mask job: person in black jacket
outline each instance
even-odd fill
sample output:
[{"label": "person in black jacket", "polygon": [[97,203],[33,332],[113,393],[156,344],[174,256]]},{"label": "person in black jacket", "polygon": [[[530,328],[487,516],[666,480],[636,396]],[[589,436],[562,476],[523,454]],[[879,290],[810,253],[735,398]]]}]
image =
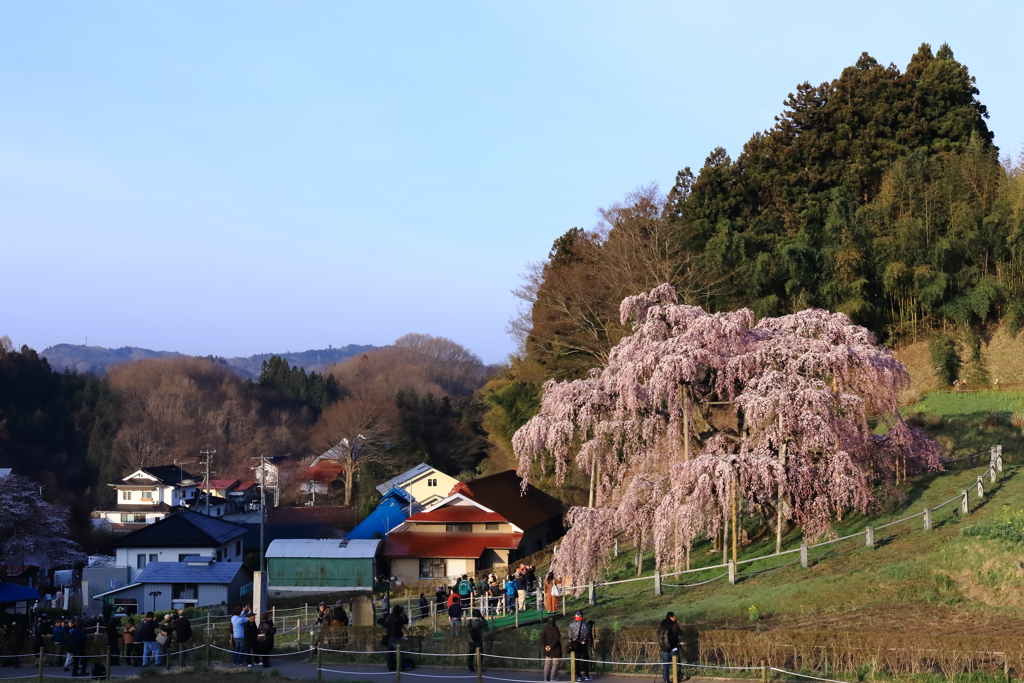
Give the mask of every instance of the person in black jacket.
[{"label": "person in black jacket", "polygon": [[192,649],[193,645],[193,634],[190,622],[187,618],[183,609],[179,609],[177,618],[174,622],[174,629],[178,644],[179,653],[179,666],[184,666],[186,657],[187,657],[190,665],[195,667],[196,661],[196,651]]},{"label": "person in black jacket", "polygon": [[468,657],[468,671],[476,673],[476,650],[483,651],[483,636],[482,631],[489,627],[488,623],[483,617],[479,609],[474,609],[471,618],[467,623]]},{"label": "person in black jacket", "polygon": [[547,621],[547,625],[541,633],[540,640],[542,648],[544,660],[543,669],[543,681],[556,681],[558,676],[558,670],[559,660],[562,656],[562,648],[560,640],[560,632],[557,626],[555,617],[549,617]]},{"label": "person in black jacket", "polygon": [[259,663],[259,659],[257,655],[259,650],[258,629],[255,613],[249,613],[247,622],[243,626],[245,649],[245,653],[249,660],[247,666],[250,668]]},{"label": "person in black jacket", "polygon": [[72,676],[86,675],[85,651],[87,639],[84,629],[80,620],[76,620],[72,628],[66,635],[66,641],[69,653],[72,655]]},{"label": "person in black jacket", "polygon": [[386,638],[391,651],[387,656],[387,661],[389,670],[394,671],[396,667],[402,664],[396,660],[395,650],[399,647],[404,636],[404,626],[409,623],[408,617],[404,613],[403,608],[399,605],[395,605],[385,624],[387,629]]},{"label": "person in black jacket", "polygon": [[105,628],[107,640],[107,646],[110,652],[110,665],[114,666],[119,664],[119,655],[121,642],[120,627],[120,620],[111,613],[105,624]]},{"label": "person in black jacket", "polygon": [[274,646],[274,637],[276,629],[269,613],[264,613],[261,618],[257,633],[257,654],[262,656],[262,664],[264,668],[271,668],[270,656]]},{"label": "person in black jacket", "polygon": [[674,654],[678,658],[680,651],[680,639],[681,629],[673,612],[669,611],[665,619],[659,624],[657,632],[659,647],[661,651],[661,660],[663,664],[663,683],[670,683],[670,665]]}]

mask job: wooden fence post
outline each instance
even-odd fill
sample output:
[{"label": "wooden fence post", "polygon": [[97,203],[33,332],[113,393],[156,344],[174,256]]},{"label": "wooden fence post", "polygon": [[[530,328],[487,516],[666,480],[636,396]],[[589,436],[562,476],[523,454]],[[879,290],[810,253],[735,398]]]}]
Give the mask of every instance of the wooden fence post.
[{"label": "wooden fence post", "polygon": [[984,496],[984,489],[983,478],[980,474],[977,478],[977,484],[976,482],[978,497],[981,500]]},{"label": "wooden fence post", "polygon": [[974,465],[974,457],[976,457],[972,454],[967,457],[967,468],[969,469],[973,469]]},{"label": "wooden fence post", "polygon": [[866,539],[866,547],[873,549],[875,548],[874,533],[874,528],[870,527],[866,527],[865,531]]},{"label": "wooden fence post", "polygon": [[478,683],[482,683],[483,679],[482,674],[482,656],[481,649],[477,646],[475,653],[475,659],[477,678]]},{"label": "wooden fence post", "polygon": [[619,540],[615,539],[614,544],[614,557],[618,557],[619,554],[618,541]]},{"label": "wooden fence post", "polygon": [[678,683],[678,651],[672,653],[672,675],[671,677],[672,683]]},{"label": "wooden fence post", "polygon": [[968,491],[962,489],[961,494],[961,501],[960,512],[965,515],[969,513],[968,500]]},{"label": "wooden fence post", "polygon": [[44,668],[45,648],[40,648],[39,652],[38,673],[38,683],[43,683],[44,677]]},{"label": "wooden fence post", "polygon": [[[105,655],[105,667],[106,671],[105,675],[105,679],[108,683],[111,679],[111,675],[110,671],[111,665],[111,649],[108,644]],[[169,652],[168,654],[168,660],[169,658]]]},{"label": "wooden fence post", "polygon": [[654,590],[656,596],[662,596],[663,593],[662,588],[662,581],[661,577],[660,570],[656,570],[654,576]]},{"label": "wooden fence post", "polygon": [[296,631],[297,635],[296,646],[297,651],[301,650],[301,644],[302,626],[301,619],[297,619],[296,624]]},{"label": "wooden fence post", "polygon": [[545,594],[544,596],[543,582],[538,582],[538,584],[536,592],[537,608],[540,613],[542,617],[546,615],[546,605],[544,600]]},{"label": "wooden fence post", "polygon": [[317,680],[322,680],[322,650],[323,652],[322,641],[320,645],[317,649]]},{"label": "wooden fence post", "polygon": [[800,545],[800,561],[803,568],[808,568],[808,547],[806,543]]},{"label": "wooden fence post", "polygon": [[734,561],[730,560],[728,563],[728,580],[731,585],[734,585],[736,581],[736,565]]},{"label": "wooden fence post", "polygon": [[396,683],[400,683],[401,679],[402,664],[401,649],[400,643],[395,649],[396,663]]},{"label": "wooden fence post", "polygon": [[926,507],[924,510],[924,530],[932,530],[932,510]]},{"label": "wooden fence post", "polygon": [[205,646],[206,654],[206,665],[208,669],[211,666],[212,658],[212,650],[211,643],[207,642]]},{"label": "wooden fence post", "polygon": [[990,466],[989,472],[990,478],[990,483],[994,484],[996,482],[997,474],[996,469],[994,464]]},{"label": "wooden fence post", "polygon": [[588,602],[591,606],[596,604],[596,588],[593,580],[588,582]]},{"label": "wooden fence post", "polygon": [[576,669],[576,654],[574,651],[570,653],[570,676],[568,680],[573,681],[577,680]]}]

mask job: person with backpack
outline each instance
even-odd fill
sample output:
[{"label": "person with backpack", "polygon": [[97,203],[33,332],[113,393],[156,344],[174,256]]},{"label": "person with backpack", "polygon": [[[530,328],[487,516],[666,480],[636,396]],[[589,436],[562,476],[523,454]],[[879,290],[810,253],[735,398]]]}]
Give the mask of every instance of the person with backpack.
[{"label": "person with backpack", "polygon": [[473,587],[466,574],[463,574],[456,588],[460,602],[463,606],[468,606]]},{"label": "person with backpack", "polygon": [[483,630],[489,628],[488,622],[483,617],[479,609],[474,609],[471,618],[467,623],[468,649],[468,670],[472,673],[476,673],[476,652],[478,648],[482,653],[483,647]]},{"label": "person with backpack", "polygon": [[590,623],[583,620],[583,615],[582,611],[575,611],[574,622],[568,627],[568,637],[570,642],[569,651],[575,652],[578,672],[576,681],[588,681],[592,680],[590,673],[590,643],[592,635],[592,628]]},{"label": "person with backpack", "polygon": [[105,624],[105,628],[107,640],[107,646],[110,653],[110,665],[113,666],[119,665],[119,658],[121,635],[119,630],[120,626],[119,619],[111,613]]},{"label": "person with backpack", "polygon": [[673,655],[680,656],[680,639],[681,629],[673,612],[669,611],[665,619],[659,624],[657,631],[658,640],[661,656],[664,683],[670,683],[670,666]]},{"label": "person with backpack", "polygon": [[540,640],[544,657],[543,676],[543,681],[558,681],[558,669],[559,661],[562,656],[561,635],[556,623],[556,617],[549,617],[546,626],[541,633]]},{"label": "person with backpack", "polygon": [[271,665],[269,656],[273,649],[274,645],[274,636],[277,630],[271,618],[271,614],[265,612],[261,617],[257,631],[254,664],[259,664],[259,660],[262,656],[262,664],[263,668],[270,668]]}]

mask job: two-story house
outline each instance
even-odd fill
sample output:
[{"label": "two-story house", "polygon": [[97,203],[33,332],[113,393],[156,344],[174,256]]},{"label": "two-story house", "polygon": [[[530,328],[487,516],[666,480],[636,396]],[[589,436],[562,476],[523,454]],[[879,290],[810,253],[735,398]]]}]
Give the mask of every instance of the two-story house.
[{"label": "two-story house", "polygon": [[131,568],[131,581],[136,583],[139,575],[150,562],[182,562],[188,556],[212,557],[218,562],[243,562],[243,537],[247,531],[245,527],[191,511],[182,510],[125,535],[110,543],[115,550],[115,566]]},{"label": "two-story house", "polygon": [[436,504],[445,498],[460,481],[424,463],[422,463],[384,482],[376,487],[377,491],[383,496],[390,490],[394,488],[400,489],[411,495],[414,501],[426,508]]},{"label": "two-story house", "polygon": [[115,489],[116,503],[112,509],[93,511],[94,523],[109,524],[114,529],[131,529],[160,520],[169,513],[182,508],[196,498],[196,477],[176,465],[143,467],[125,477],[118,483],[108,485]]}]

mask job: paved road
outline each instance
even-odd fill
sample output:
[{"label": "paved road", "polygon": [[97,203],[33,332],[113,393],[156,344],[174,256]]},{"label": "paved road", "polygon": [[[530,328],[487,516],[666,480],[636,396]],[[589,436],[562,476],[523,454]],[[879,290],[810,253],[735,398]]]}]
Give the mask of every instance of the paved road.
[{"label": "paved road", "polygon": [[[396,680],[396,673],[387,671],[382,664],[364,665],[324,661],[323,666],[323,680],[336,681],[367,681],[389,683]],[[477,679],[476,674],[469,673],[467,669],[460,669],[430,666],[425,657],[412,655],[418,666],[412,671],[403,672],[401,678],[402,683],[427,683],[431,681],[444,680],[469,683]],[[282,677],[297,679],[317,679],[317,663],[307,661],[304,654],[272,658],[273,665],[270,669],[255,668],[254,672],[269,672],[277,670]],[[488,669],[484,666],[483,681],[510,681],[521,682],[542,680],[541,670],[529,671],[498,669]],[[37,676],[38,668],[29,664],[34,660],[25,657],[22,668],[0,668],[0,681],[17,678],[31,679]],[[653,671],[642,676],[601,675],[594,678],[607,683],[636,683],[643,680],[660,681],[660,670],[656,676]],[[45,666],[44,675],[47,679],[72,678],[70,672],[65,672],[62,666]],[[111,667],[114,678],[136,675],[141,671],[140,667],[120,665]],[[565,681],[569,679],[567,670],[563,667],[558,680]],[[214,667],[233,668],[228,664],[214,662]],[[177,668],[177,658],[172,658],[173,668]],[[78,680],[91,680],[86,676],[79,676]]]}]

